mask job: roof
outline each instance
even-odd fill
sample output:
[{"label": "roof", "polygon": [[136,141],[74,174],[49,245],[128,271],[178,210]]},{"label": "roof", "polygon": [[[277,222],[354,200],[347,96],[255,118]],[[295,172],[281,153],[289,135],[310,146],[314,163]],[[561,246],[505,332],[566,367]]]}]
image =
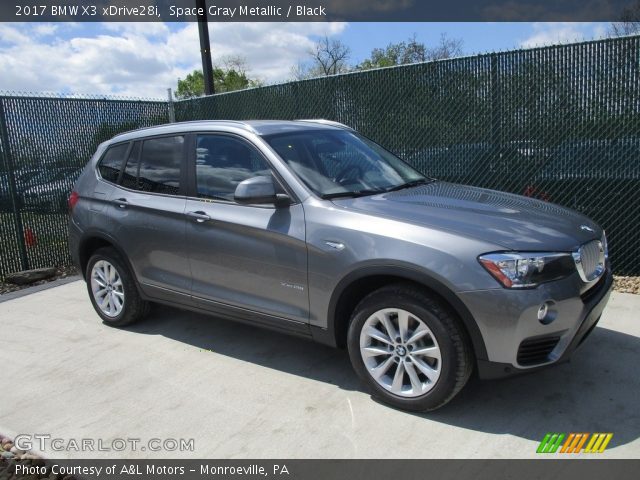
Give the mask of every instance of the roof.
[{"label": "roof", "polygon": [[328,120],[316,119],[318,120],[249,120],[245,121],[227,120],[204,120],[179,122],[144,128],[123,133],[115,136],[113,140],[124,141],[142,137],[176,133],[183,133],[195,131],[222,131],[244,130],[261,136],[294,131],[321,129],[351,129],[348,126]]}]

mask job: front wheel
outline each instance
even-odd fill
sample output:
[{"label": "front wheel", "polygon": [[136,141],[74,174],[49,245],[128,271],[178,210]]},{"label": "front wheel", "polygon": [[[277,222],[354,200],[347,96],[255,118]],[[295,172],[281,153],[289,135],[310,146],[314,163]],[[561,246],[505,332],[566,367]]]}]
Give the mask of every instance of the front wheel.
[{"label": "front wheel", "polygon": [[87,264],[86,277],[88,292],[94,308],[105,324],[118,327],[125,326],[142,318],[148,312],[148,303],[141,298],[136,287],[134,278],[124,262],[113,248],[101,248],[96,251]]},{"label": "front wheel", "polygon": [[410,285],[399,284],[382,288],[365,297],[354,310],[348,333],[348,348],[353,367],[375,396],[387,403],[400,408],[415,411],[425,411],[437,409],[452,399],[463,388],[470,376],[473,364],[471,349],[464,330],[456,316],[434,298]]}]

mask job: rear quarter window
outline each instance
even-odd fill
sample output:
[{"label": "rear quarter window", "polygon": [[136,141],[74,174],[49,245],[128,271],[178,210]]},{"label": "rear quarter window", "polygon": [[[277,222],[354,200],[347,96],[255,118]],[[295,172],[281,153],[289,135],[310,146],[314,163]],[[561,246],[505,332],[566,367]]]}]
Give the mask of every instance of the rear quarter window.
[{"label": "rear quarter window", "polygon": [[120,173],[129,145],[128,143],[124,144],[109,147],[99,163],[98,169],[102,178],[108,182],[117,183]]}]

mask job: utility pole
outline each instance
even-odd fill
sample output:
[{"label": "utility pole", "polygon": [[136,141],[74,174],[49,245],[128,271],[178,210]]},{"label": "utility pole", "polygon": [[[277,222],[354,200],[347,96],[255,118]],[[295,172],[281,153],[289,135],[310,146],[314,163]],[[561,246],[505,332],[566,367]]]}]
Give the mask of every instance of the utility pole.
[{"label": "utility pole", "polygon": [[200,41],[200,45],[204,79],[205,91],[205,95],[210,95],[215,94],[213,78],[213,72],[210,41],[208,27],[208,21],[206,0],[196,0],[196,5],[198,12],[203,11],[202,15],[198,14],[198,24]]}]

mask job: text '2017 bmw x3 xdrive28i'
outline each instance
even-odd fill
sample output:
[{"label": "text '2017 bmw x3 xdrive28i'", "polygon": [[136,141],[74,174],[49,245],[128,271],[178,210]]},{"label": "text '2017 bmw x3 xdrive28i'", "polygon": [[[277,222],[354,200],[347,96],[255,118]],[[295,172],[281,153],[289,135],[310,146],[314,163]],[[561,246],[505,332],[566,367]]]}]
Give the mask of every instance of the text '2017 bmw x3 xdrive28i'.
[{"label": "text '2017 bmw x3 xdrive28i'", "polygon": [[106,324],[123,327],[146,313],[148,302],[160,302],[302,335],[326,344],[348,348],[353,367],[374,394],[393,405],[412,410],[432,410],[448,402],[464,385],[475,367],[484,379],[527,371],[566,359],[597,323],[613,286],[604,230],[583,215],[555,205],[509,194],[429,179],[381,147],[343,125],[326,121],[204,121],[172,124],[122,134],[101,145],[79,179],[70,198],[70,252],[84,274],[93,307]]}]

